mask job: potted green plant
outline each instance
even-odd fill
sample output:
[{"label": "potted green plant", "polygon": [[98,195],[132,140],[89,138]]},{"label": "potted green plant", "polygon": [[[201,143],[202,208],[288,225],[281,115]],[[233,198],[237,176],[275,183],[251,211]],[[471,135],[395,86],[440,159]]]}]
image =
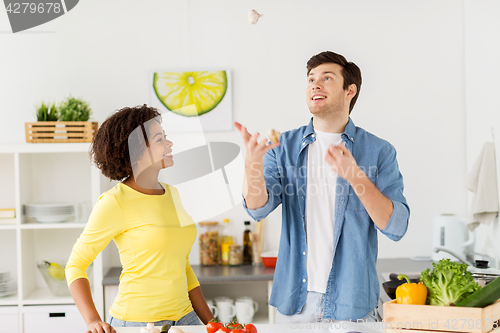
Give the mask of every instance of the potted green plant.
[{"label": "potted green plant", "polygon": [[59,116],[55,103],[53,103],[51,107],[50,104],[46,104],[43,102],[38,106],[36,108],[36,113],[37,121],[57,121]]},{"label": "potted green plant", "polygon": [[56,107],[55,103],[50,107],[43,103],[36,108],[37,122],[33,123],[25,123],[26,141],[35,143],[80,142],[92,142],[92,139],[98,128],[98,123],[89,121],[92,112],[88,102],[80,98],[76,98],[69,96]]},{"label": "potted green plant", "polygon": [[92,113],[91,109],[88,103],[82,99],[70,96],[65,100],[59,104],[59,121],[88,121]]}]

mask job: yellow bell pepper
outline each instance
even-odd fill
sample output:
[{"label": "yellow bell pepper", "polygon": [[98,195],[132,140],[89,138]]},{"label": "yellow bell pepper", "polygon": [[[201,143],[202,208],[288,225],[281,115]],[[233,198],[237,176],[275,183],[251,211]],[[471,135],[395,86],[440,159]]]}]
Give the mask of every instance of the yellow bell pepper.
[{"label": "yellow bell pepper", "polygon": [[426,286],[421,282],[417,283],[411,283],[409,279],[406,275],[401,274],[397,276],[399,280],[406,279],[408,283],[405,283],[397,287],[396,292],[396,300],[398,304],[405,304],[424,305],[426,304],[427,294],[428,291]]}]

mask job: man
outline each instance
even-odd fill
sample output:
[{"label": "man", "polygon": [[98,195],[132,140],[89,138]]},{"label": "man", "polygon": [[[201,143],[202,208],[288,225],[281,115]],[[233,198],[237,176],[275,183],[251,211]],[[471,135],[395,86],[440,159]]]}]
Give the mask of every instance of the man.
[{"label": "man", "polygon": [[395,148],[389,143],[355,126],[349,116],[358,97],[361,84],[361,72],[357,66],[340,55],[327,51],[314,56],[308,62],[306,98],[308,107],[313,116],[308,125],[283,133],[279,143],[269,144],[267,140],[258,141],[259,133],[251,135],[241,124],[235,123],[243,139],[246,149],[245,179],[243,189],[244,207],[252,218],[260,221],[282,203],[282,230],[270,304],[277,308],[276,322],[306,322],[328,320],[369,320],[374,318],[380,292],[376,269],[378,247],[377,230],[396,242],[407,232],[409,208],[403,193],[403,179],[398,167]]}]

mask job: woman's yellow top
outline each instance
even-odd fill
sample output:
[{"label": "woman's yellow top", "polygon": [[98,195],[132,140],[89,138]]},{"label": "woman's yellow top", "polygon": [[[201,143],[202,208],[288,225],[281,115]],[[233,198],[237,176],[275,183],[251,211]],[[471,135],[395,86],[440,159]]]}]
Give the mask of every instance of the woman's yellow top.
[{"label": "woman's yellow top", "polygon": [[87,225],[74,246],[66,267],[66,274],[68,285],[80,278],[87,278],[86,269],[112,239],[117,245],[123,269],[120,277],[119,292],[110,310],[110,315],[123,321],[152,322],[163,320],[177,320],[193,310],[188,292],[200,285],[189,263],[188,256],[196,237],[196,227],[192,219],[183,208],[177,189],[172,186],[161,183],[165,190],[164,195],[145,195],[119,182],[115,187],[101,195],[91,213]]}]

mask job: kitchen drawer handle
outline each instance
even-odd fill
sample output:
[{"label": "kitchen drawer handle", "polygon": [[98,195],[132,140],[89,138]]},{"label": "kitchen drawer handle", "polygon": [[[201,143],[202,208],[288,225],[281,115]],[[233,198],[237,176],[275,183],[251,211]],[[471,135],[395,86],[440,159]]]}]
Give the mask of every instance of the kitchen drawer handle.
[{"label": "kitchen drawer handle", "polygon": [[65,317],[65,313],[49,313],[49,317]]}]

